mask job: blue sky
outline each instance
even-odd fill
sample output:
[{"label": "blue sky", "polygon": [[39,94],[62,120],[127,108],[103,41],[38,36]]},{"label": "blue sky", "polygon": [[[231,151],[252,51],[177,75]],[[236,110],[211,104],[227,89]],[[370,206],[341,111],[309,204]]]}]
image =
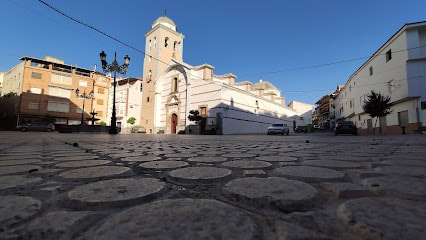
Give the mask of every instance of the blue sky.
[{"label": "blue sky", "polygon": [[151,28],[151,24],[167,10],[167,16],[175,22],[179,31],[185,35],[183,46],[183,61],[194,66],[207,63],[215,67],[214,73],[218,75],[232,73],[237,76],[237,81],[247,81],[256,82],[260,79],[270,82],[280,89],[288,105],[292,100],[313,104],[323,96],[335,90],[337,86],[345,83],[353,72],[357,70],[372,54],[406,23],[425,21],[426,0],[408,0],[404,1],[390,0],[300,0],[296,1],[276,0],[217,0],[213,1],[191,0],[156,0],[152,1],[138,0],[124,0],[120,1],[106,0],[42,0],[70,16],[107,34],[131,46],[131,48],[113,40],[98,32],[77,23],[52,10],[38,0],[2,0],[0,19],[2,31],[0,49],[0,71],[7,71],[20,62],[22,56],[41,58],[47,55],[62,59],[68,64],[92,70],[95,64],[100,66],[99,52],[104,50],[110,63],[116,50],[119,63],[123,63],[123,57],[127,54],[132,58],[126,77],[142,77],[142,72],[145,44],[145,33]]}]

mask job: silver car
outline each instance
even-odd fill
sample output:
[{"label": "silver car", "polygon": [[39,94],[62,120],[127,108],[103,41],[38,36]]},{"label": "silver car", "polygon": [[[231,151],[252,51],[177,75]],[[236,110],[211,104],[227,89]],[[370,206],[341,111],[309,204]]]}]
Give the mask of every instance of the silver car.
[{"label": "silver car", "polygon": [[43,122],[32,122],[26,124],[17,126],[16,129],[23,132],[30,131],[40,131],[51,132],[55,131],[55,125],[51,123]]},{"label": "silver car", "polygon": [[267,132],[268,135],[274,134],[289,135],[289,128],[286,124],[282,123],[273,123],[272,126],[268,127]]}]

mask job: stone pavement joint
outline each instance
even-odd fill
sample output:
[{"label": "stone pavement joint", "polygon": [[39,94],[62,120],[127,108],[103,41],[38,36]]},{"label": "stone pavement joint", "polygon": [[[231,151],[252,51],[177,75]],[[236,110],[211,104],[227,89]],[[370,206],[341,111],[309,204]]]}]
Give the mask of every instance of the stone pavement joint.
[{"label": "stone pavement joint", "polygon": [[79,134],[0,132],[0,239],[7,239],[225,239],[346,239],[350,240],[373,239],[422,239],[426,234],[426,184],[425,135],[387,136],[335,136],[331,134],[307,134],[282,137],[262,135],[252,136],[170,135],[122,134],[115,135],[99,134]]}]

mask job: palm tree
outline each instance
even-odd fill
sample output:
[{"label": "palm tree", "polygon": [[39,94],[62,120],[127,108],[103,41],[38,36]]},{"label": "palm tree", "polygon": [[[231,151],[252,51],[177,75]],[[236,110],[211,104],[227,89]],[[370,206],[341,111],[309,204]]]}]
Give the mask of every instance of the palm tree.
[{"label": "palm tree", "polygon": [[[377,117],[375,123],[373,130],[373,134],[375,131],[375,129],[377,122],[378,119],[386,116],[392,112],[391,108],[392,104],[390,102],[391,98],[389,96],[385,97],[385,96],[379,93],[377,93],[373,90],[371,90],[370,94],[367,95],[367,100],[364,104],[363,106],[363,110],[367,113],[373,118]],[[380,132],[381,134],[381,130],[380,128]]]}]

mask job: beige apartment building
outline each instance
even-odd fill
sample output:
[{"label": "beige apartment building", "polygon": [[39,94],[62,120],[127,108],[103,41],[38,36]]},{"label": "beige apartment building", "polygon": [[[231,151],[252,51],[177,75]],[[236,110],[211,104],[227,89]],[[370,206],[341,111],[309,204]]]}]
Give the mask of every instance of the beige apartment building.
[{"label": "beige apartment building", "polygon": [[[89,124],[90,112],[97,112],[98,123],[102,121],[106,122],[110,78],[96,71],[77,67],[65,64],[63,60],[47,56],[43,59],[39,59],[25,56],[21,58],[21,62],[10,70],[4,73],[2,91],[0,101],[0,127],[4,129],[11,129],[20,124],[32,121],[40,121],[48,114],[56,119],[55,125],[59,126],[68,125],[80,125],[82,119],[84,124]],[[79,94],[75,94],[78,88]],[[86,98],[80,95],[86,95]]]}]

